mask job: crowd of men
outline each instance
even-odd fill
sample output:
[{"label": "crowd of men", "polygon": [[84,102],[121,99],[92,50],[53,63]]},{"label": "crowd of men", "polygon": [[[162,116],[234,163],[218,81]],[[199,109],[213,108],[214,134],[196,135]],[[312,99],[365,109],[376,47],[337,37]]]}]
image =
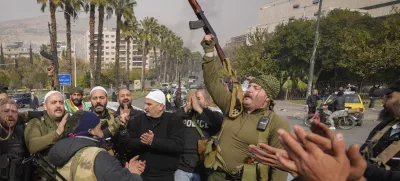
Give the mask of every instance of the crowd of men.
[{"label": "crowd of men", "polygon": [[[400,132],[400,80],[385,89],[380,89],[377,94],[384,96],[384,110],[379,118],[383,121],[371,133],[365,144],[360,148],[356,145],[346,149],[343,134],[336,134],[323,124],[315,120],[312,124],[312,133],[308,133],[298,126],[294,126],[294,132],[290,133],[289,123],[273,110],[280,87],[279,81],[271,75],[262,75],[255,78],[249,76],[246,91],[242,99],[238,101],[222,82],[224,68],[214,54],[215,40],[208,34],[201,43],[204,49],[203,68],[205,87],[188,92],[185,106],[172,113],[166,111],[166,95],[160,90],[151,91],[144,99],[144,111],[137,110],[132,107],[132,97],[130,91],[126,89],[119,90],[118,95],[119,108],[114,112],[106,108],[108,93],[105,88],[98,86],[93,88],[90,93],[90,105],[85,105],[82,98],[83,92],[79,88],[72,89],[70,98],[66,99],[59,91],[49,91],[44,98],[43,112],[32,111],[19,115],[17,106],[14,101],[8,98],[5,88],[0,87],[0,181],[45,180],[78,180],[165,181],[223,181],[227,180],[238,181],[264,181],[271,180],[286,181],[289,172],[299,180],[337,181],[354,180],[400,180],[399,142]],[[222,113],[213,110],[209,105],[211,97]]]}]

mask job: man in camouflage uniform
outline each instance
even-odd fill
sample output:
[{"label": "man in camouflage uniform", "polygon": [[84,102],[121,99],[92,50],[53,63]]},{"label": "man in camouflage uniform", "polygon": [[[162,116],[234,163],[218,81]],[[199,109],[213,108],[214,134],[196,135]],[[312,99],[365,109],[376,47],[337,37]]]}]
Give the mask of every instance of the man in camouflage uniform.
[{"label": "man in camouflage uniform", "polygon": [[138,161],[138,156],[133,158],[124,167],[118,163],[118,161],[105,150],[101,146],[104,138],[99,117],[92,112],[78,111],[71,118],[69,122],[73,128],[73,132],[68,139],[64,139],[55,144],[51,149],[49,153],[49,161],[54,165],[59,168],[58,171],[66,180],[105,181],[114,181],[118,179],[120,181],[142,181],[140,174],[145,170],[145,162]]},{"label": "man in camouflage uniform", "polygon": [[[215,42],[210,35],[206,35],[204,40],[201,43],[205,51],[205,55],[203,59],[203,70],[204,82],[210,94],[217,105],[221,109],[225,116],[221,130],[214,139],[212,143],[212,149],[207,148],[206,155],[205,166],[216,170],[209,178],[210,181],[237,180],[244,180],[248,179],[257,180],[277,180],[286,181],[287,177],[287,173],[272,167],[252,163],[248,147],[252,144],[263,142],[278,148],[282,148],[276,132],[279,128],[289,130],[289,125],[287,121],[273,112],[274,101],[280,90],[279,81],[274,77],[269,75],[265,75],[251,80],[243,100],[244,111],[234,119],[227,116],[230,109],[232,95],[223,86],[220,81],[225,70],[220,62],[214,55],[214,50]],[[263,129],[258,129],[260,125],[265,123],[267,126]]]},{"label": "man in camouflage uniform", "polygon": [[92,89],[90,93],[90,99],[92,107],[91,106],[90,111],[94,113],[100,118],[103,132],[104,133],[104,137],[106,140],[105,147],[110,153],[114,155],[113,147],[114,146],[112,145],[117,143],[115,136],[118,132],[121,125],[125,124],[125,119],[120,119],[114,115],[114,112],[108,109],[107,108],[107,102],[108,104],[107,95],[108,95],[106,89],[100,86],[97,86]]},{"label": "man in camouflage uniform", "polygon": [[[24,136],[27,148],[30,153],[41,153],[47,159],[48,152],[53,144],[62,139],[66,137],[69,127],[67,123],[67,118],[68,114],[65,114],[64,107],[64,100],[63,96],[60,92],[56,91],[51,91],[46,94],[44,101],[44,116],[40,119],[35,118],[35,119],[30,120],[24,132]],[[50,179],[40,170],[36,170],[38,176],[43,180]]]}]

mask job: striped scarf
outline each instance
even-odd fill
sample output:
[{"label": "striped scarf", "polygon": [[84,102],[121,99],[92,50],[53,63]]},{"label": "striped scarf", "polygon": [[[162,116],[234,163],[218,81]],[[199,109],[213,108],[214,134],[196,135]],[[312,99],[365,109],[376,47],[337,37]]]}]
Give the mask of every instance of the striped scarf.
[{"label": "striped scarf", "polygon": [[79,110],[89,111],[89,107],[83,102],[82,101],[82,105],[78,107],[74,105],[73,101],[71,100],[73,99],[66,99],[65,98],[64,103],[66,110],[70,112],[70,113],[74,113]]}]

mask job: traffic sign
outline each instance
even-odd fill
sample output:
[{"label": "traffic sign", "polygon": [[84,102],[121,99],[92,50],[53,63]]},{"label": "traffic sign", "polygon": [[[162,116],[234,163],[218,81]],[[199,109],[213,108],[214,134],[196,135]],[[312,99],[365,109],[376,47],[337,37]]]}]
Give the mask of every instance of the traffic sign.
[{"label": "traffic sign", "polygon": [[71,75],[69,74],[58,74],[59,82],[60,82],[60,86],[70,86],[71,84]]}]

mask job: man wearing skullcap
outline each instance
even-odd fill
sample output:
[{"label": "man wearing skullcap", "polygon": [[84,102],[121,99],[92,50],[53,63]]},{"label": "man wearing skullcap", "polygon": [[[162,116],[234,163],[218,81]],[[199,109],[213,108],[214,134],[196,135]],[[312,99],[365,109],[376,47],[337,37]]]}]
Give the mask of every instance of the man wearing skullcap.
[{"label": "man wearing skullcap", "polygon": [[73,87],[70,92],[70,97],[69,99],[65,99],[64,102],[65,108],[68,112],[73,113],[79,110],[89,111],[89,106],[84,103],[83,100],[83,91],[81,88],[77,87]]},{"label": "man wearing skullcap", "polygon": [[184,126],[182,123],[183,119],[180,117],[172,113],[165,112],[165,107],[166,101],[165,94],[161,90],[151,91],[144,99],[145,106],[144,108],[146,113],[138,115],[135,119],[128,121],[128,133],[130,137],[126,143],[120,143],[126,145],[128,152],[128,159],[138,155],[140,159],[146,161],[146,170],[142,175],[143,181],[174,181],[174,173],[178,167],[180,156],[183,151],[184,143]]},{"label": "man wearing skullcap", "polygon": [[[58,141],[66,137],[69,126],[67,119],[68,114],[65,113],[64,102],[64,97],[60,92],[56,91],[50,91],[45,95],[44,100],[44,116],[40,119],[35,118],[30,120],[24,132],[24,136],[27,148],[30,153],[41,153],[46,159],[51,146],[54,145]],[[38,169],[35,175],[38,175],[42,180],[49,179],[47,175],[43,171]]]},{"label": "man wearing skullcap", "polygon": [[122,181],[142,181],[140,174],[145,170],[145,162],[138,161],[138,157],[132,158],[127,164],[122,166],[118,161],[118,160],[108,153],[102,146],[104,143],[104,135],[101,126],[100,118],[94,113],[85,111],[78,111],[72,115],[69,121],[72,130],[67,139],[64,139],[55,144],[51,149],[48,156],[50,163],[57,167],[58,172],[67,180],[86,180],[90,181],[94,180],[111,181],[117,180]]},{"label": "man wearing skullcap", "polygon": [[[270,75],[262,75],[251,80],[242,100],[242,104],[238,106],[243,107],[243,111],[233,111],[230,105],[236,103],[232,98],[232,93],[226,90],[219,80],[229,73],[224,68],[221,63],[214,55],[214,47],[216,43],[215,39],[210,35],[206,35],[201,44],[205,52],[203,60],[203,70],[204,82],[209,92],[216,104],[222,111],[225,116],[221,129],[217,135],[210,140],[205,155],[205,166],[214,170],[213,174],[209,178],[209,180],[217,181],[228,180],[259,180],[264,181],[269,180],[282,181],[287,179],[287,173],[272,167],[260,165],[252,160],[249,150],[249,146],[262,142],[277,148],[283,148],[279,141],[279,137],[276,133],[279,128],[289,130],[289,126],[288,122],[273,111],[274,101],[279,93],[280,89],[279,81],[274,77]],[[231,106],[236,108],[236,105]]]}]

